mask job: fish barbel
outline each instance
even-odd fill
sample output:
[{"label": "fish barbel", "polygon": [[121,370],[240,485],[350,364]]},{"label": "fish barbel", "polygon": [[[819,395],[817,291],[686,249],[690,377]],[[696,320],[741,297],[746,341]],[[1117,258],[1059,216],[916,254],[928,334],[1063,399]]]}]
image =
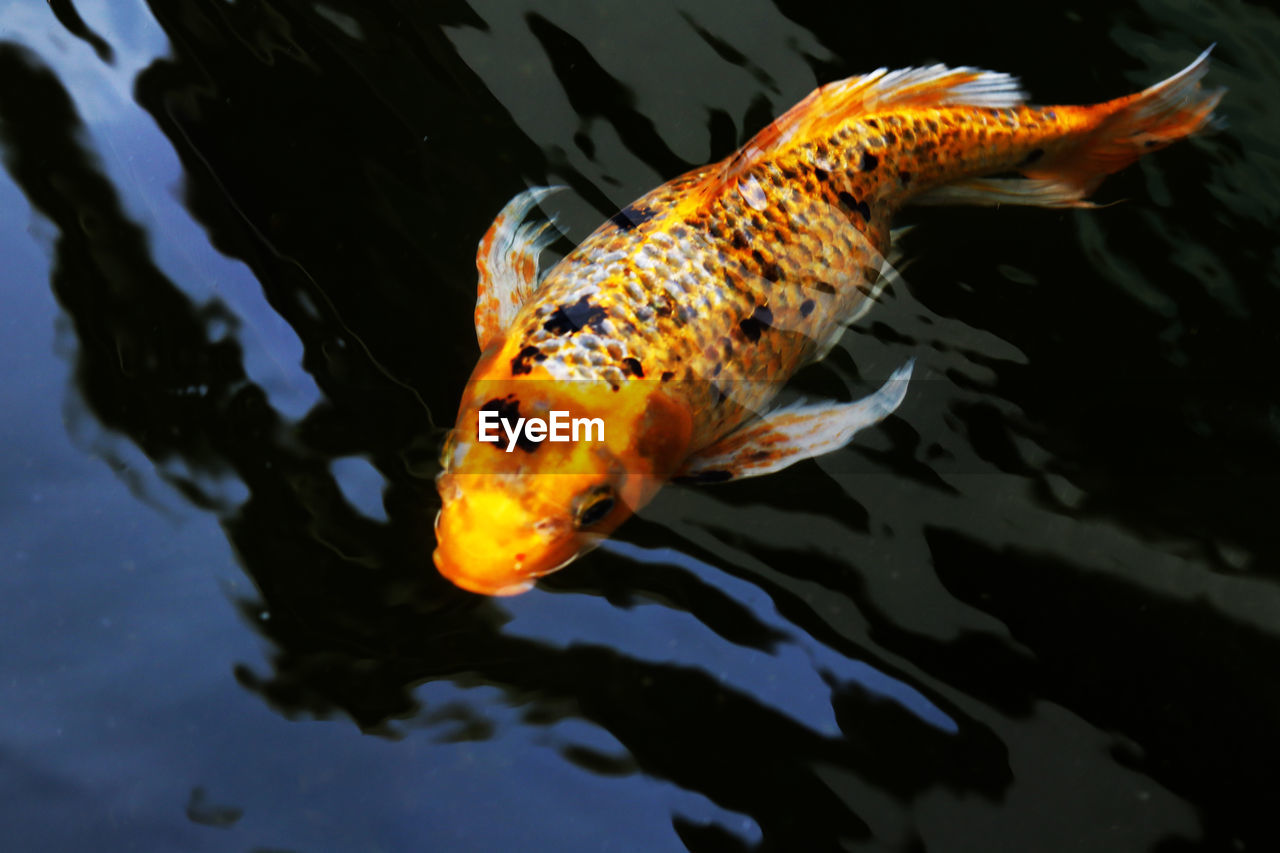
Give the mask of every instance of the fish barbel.
[{"label": "fish barbel", "polygon": [[[727,159],[676,178],[644,195],[603,224],[544,276],[537,260],[549,241],[549,222],[525,222],[528,213],[553,189],[536,187],[513,198],[479,243],[476,327],[481,352],[442,455],[434,562],[443,575],[467,590],[496,596],[519,593],[607,537],[672,477],[717,481],[763,474],[843,446],[859,431],[892,413],[904,396],[912,364],[907,363],[863,401],[786,408],[762,415],[782,384],[802,365],[821,358],[872,302],[889,271],[890,221],[900,206],[913,203],[1089,207],[1086,199],[1103,177],[1207,125],[1223,92],[1200,89],[1208,67],[1208,50],[1185,70],[1137,94],[1090,106],[1028,106],[1015,79],[1005,74],[941,66],[877,72],[821,86]],[[557,441],[522,425],[557,414],[587,426],[587,434]]]}]

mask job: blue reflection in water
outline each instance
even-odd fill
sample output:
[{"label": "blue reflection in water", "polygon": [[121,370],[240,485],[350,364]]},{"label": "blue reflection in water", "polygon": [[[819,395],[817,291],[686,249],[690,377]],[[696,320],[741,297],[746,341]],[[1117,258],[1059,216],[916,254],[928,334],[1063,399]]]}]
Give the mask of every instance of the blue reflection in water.
[{"label": "blue reflection in water", "polygon": [[[956,733],[959,729],[954,720],[912,687],[883,673],[862,661],[851,660],[816,642],[806,634],[799,633],[799,643],[812,658],[814,667],[844,676],[873,693],[893,700],[925,722],[949,733]],[[673,548],[648,549],[624,541],[612,540],[601,545],[604,549],[637,562],[674,565],[690,571],[747,606],[764,624],[777,623],[780,618],[772,602],[759,587],[728,574],[707,563]],[[785,625],[774,624],[783,634]]]},{"label": "blue reflection in water", "polygon": [[[450,774],[451,797],[463,802],[515,786],[521,791],[521,815],[566,813],[556,832],[563,841],[583,844],[586,850],[604,838],[614,838],[610,850],[664,850],[671,840],[670,816],[680,816],[700,825],[717,824],[752,845],[763,839],[761,829],[753,818],[724,809],[703,795],[659,778],[648,777],[643,785],[628,784],[624,779],[640,772],[627,750],[607,729],[573,715],[542,726],[532,726],[522,716],[523,704],[511,700],[509,692],[489,685],[466,686],[450,681],[431,681],[414,692],[430,713],[407,724],[412,727],[427,726],[434,732],[438,750],[446,751],[437,761],[458,762]],[[518,839],[523,833],[511,827],[521,819],[513,814],[505,831]],[[469,831],[493,843],[492,831]],[[624,799],[626,808],[616,807]]]},{"label": "blue reflection in water", "polygon": [[840,734],[829,699],[831,691],[820,675],[824,671],[860,685],[867,691],[897,703],[924,722],[949,734],[959,732],[955,721],[915,689],[861,661],[849,659],[785,624],[768,596],[757,586],[732,576],[703,561],[672,548],[650,549],[615,539],[603,541],[600,549],[636,562],[683,568],[748,608],[759,621],[789,638],[769,653],[724,642],[693,615],[664,607],[648,607],[629,618],[611,606],[602,616],[603,600],[586,596],[533,593],[508,606],[514,616],[504,631],[562,645],[584,642],[600,643],[646,660],[677,663],[709,671],[721,681],[785,713],[826,737]]},{"label": "blue reflection in water", "polygon": [[322,396],[312,377],[302,368],[303,346],[296,332],[264,296],[262,285],[243,261],[226,256],[215,247],[204,226],[193,218],[184,201],[187,177],[171,141],[131,96],[137,76],[170,53],[168,39],[143,4],[120,2],[92,12],[90,24],[111,23],[101,31],[112,34],[113,63],[103,64],[88,43],[64,38],[47,11],[16,5],[3,7],[5,26],[0,38],[26,46],[39,55],[65,84],[87,131],[88,141],[130,218],[154,236],[149,245],[154,263],[178,288],[196,303],[220,302],[229,309],[230,322],[210,324],[212,337],[234,337],[243,352],[243,366],[249,378],[267,393],[274,409],[287,418],[300,418],[317,404]]},{"label": "blue reflection in water", "polygon": [[382,498],[385,480],[381,473],[366,459],[361,457],[340,457],[330,462],[330,469],[336,482],[346,499],[365,517],[383,522],[387,520]]}]

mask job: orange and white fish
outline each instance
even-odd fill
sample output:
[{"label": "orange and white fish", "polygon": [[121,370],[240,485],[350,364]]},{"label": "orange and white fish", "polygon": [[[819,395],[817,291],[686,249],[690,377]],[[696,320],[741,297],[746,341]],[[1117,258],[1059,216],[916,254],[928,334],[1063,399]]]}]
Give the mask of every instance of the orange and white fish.
[{"label": "orange and white fish", "polygon": [[[550,223],[525,223],[526,215],[553,189],[535,187],[516,196],[495,219],[478,249],[479,289],[475,319],[481,353],[442,455],[434,564],[459,587],[491,595],[517,594],[599,543],[675,476],[710,482],[764,474],[846,445],[855,433],[892,413],[904,396],[912,364],[903,365],[878,391],[858,402],[791,407],[761,415],[782,384],[802,365],[823,358],[849,324],[871,305],[887,271],[891,218],[903,204],[928,203],[1080,207],[1103,177],[1207,125],[1223,92],[1200,89],[1208,64],[1208,50],[1185,70],[1141,93],[1091,106],[1027,106],[1015,78],[1000,73],[938,66],[868,74],[822,86],[768,126],[733,156],[667,182],[621,210],[542,277],[537,270]],[[587,431],[574,440],[569,424]]]}]

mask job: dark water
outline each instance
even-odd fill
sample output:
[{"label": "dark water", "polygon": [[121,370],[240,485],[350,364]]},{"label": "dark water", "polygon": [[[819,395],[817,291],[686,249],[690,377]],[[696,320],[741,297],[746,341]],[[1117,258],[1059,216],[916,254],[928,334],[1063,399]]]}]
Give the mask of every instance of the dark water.
[{"label": "dark water", "polygon": [[[1267,4],[1174,2],[937,12],[913,4],[456,2],[0,1],[0,264],[4,270],[0,634],[0,806],[6,850],[1160,851],[1280,849],[1280,537],[1274,496],[1280,473],[1278,16]],[[1216,40],[1211,82],[1229,87],[1226,130],[1162,152],[1103,185],[1098,212],[930,210],[912,214],[903,285],[797,384],[810,396],[853,397],[912,355],[918,378],[899,414],[840,454],[739,485],[669,489],[610,545],[515,600],[489,601],[453,590],[429,566],[436,450],[475,357],[473,246],[500,205],[529,183],[560,183],[561,253],[620,205],[684,169],[724,155],[819,82],[875,68],[945,60],[1018,73],[1039,102],[1102,100],[1166,77]]]}]

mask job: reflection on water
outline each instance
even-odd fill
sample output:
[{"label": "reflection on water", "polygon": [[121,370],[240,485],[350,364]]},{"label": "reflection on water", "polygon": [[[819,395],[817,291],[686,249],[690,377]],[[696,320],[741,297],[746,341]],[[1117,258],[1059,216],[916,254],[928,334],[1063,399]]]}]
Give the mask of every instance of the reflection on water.
[{"label": "reflection on water", "polygon": [[[866,34],[902,32],[900,11],[785,2],[703,6],[540,3],[515,13],[504,4],[233,3],[179,0],[105,18],[68,2],[4,6],[22,41],[0,41],[0,134],[7,171],[50,233],[50,286],[66,317],[77,432],[100,430],[96,446],[145,497],[156,475],[221,524],[255,592],[233,592],[245,623],[271,642],[267,665],[237,664],[238,682],[291,719],[348,716],[364,731],[393,738],[386,762],[426,749],[438,768],[421,789],[459,822],[488,821],[494,810],[528,830],[524,843],[590,849],[779,849],[1270,849],[1280,738],[1278,543],[1269,496],[1279,461],[1274,333],[1265,318],[1280,316],[1274,233],[1274,80],[1250,33],[1276,30],[1273,13],[1258,6],[1210,16],[1155,2],[1111,19],[1107,6],[1030,20],[912,20],[910,46]],[[1101,199],[1131,201],[1092,213],[928,210],[907,240],[908,282],[796,385],[811,396],[841,396],[914,354],[920,377],[897,416],[840,456],[718,489],[671,488],[605,548],[513,602],[483,600],[457,591],[430,568],[436,447],[474,358],[472,249],[495,211],[526,182],[569,184],[562,221],[573,239],[661,179],[727,152],[816,82],[872,68],[944,59],[1018,72],[1041,100],[1098,100],[1166,76],[1212,40],[1232,130],[1169,150],[1105,184]],[[183,782],[175,807],[231,827],[231,814],[296,810],[289,787],[264,802]],[[170,48],[138,67],[134,106],[111,99],[116,71],[163,32]],[[130,549],[84,542],[70,576],[91,578]],[[330,722],[304,777],[346,754],[346,726]],[[568,766],[590,775],[585,801],[564,802],[544,785]],[[152,172],[157,127],[181,162],[180,184]],[[1019,37],[1037,27],[1069,30],[1080,51]],[[438,818],[414,842],[459,840]],[[477,760],[505,769],[478,782],[463,766]],[[246,774],[274,766],[255,753]]]}]

